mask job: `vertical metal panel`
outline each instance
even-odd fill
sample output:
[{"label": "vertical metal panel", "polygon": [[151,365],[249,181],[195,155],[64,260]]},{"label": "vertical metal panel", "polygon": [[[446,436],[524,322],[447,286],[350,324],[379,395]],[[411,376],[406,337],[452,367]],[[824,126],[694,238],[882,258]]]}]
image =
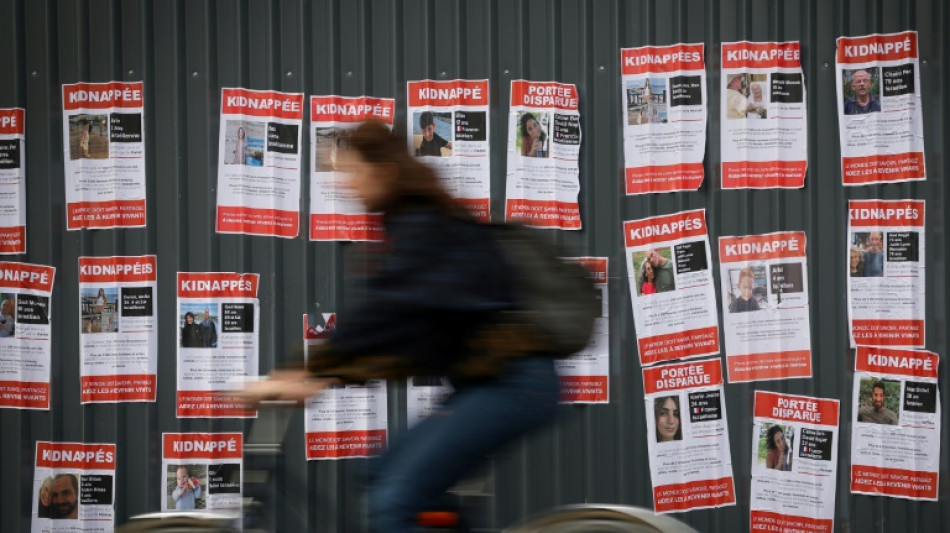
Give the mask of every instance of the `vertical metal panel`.
[{"label": "vertical metal panel", "polygon": [[[281,363],[300,334],[301,313],[336,311],[342,304],[344,249],[359,257],[361,246],[308,242],[306,221],[297,240],[214,234],[220,94],[223,85],[318,94],[370,95],[397,98],[396,128],[404,128],[407,79],[487,78],[491,79],[492,209],[498,219],[503,208],[509,81],[520,78],[577,83],[581,99],[583,138],[580,199],[584,231],[544,233],[580,254],[610,257],[611,403],[605,406],[565,407],[558,425],[495,454],[490,463],[492,496],[482,503],[484,525],[494,529],[554,505],[590,501],[651,506],[643,398],[620,230],[620,221],[704,206],[713,240],[719,236],[801,229],[808,234],[815,378],[725,387],[738,506],[690,513],[681,517],[701,531],[730,532],[748,530],[752,391],[762,389],[840,398],[845,419],[850,412],[853,356],[848,347],[843,255],[848,198],[922,198],[927,200],[928,348],[945,354],[947,322],[945,136],[950,134],[946,63],[950,14],[944,0],[207,0],[0,0],[0,105],[27,108],[28,253],[15,259],[57,266],[54,304],[51,412],[0,410],[0,478],[0,510],[2,531],[28,531],[35,440],[105,441],[118,443],[117,519],[160,508],[160,436],[161,432],[239,430],[247,425],[237,420],[180,420],[174,417],[176,271],[236,271],[261,273],[261,371]],[[834,65],[836,36],[919,30],[928,182],[843,188],[840,184]],[[740,40],[801,40],[808,99],[809,170],[805,189],[783,191],[720,191],[719,186],[720,42]],[[623,195],[619,47],[705,42],[709,101],[705,184],[698,192],[628,197]],[[61,84],[114,79],[146,82],[147,229],[65,232]],[[77,257],[132,254],[158,254],[160,327],[157,404],[79,405]],[[302,426],[295,424],[286,442],[287,456],[273,466],[277,478],[269,496],[281,530],[343,531],[364,528],[360,487],[367,461],[304,462]],[[840,531],[947,530],[947,455],[942,454],[940,503],[925,503],[849,495],[850,423],[841,424],[836,522]],[[389,413],[394,437],[405,429],[404,392],[393,386]],[[304,135],[301,206],[307,212],[311,155]],[[946,370],[942,378],[944,441],[948,436]]]}]

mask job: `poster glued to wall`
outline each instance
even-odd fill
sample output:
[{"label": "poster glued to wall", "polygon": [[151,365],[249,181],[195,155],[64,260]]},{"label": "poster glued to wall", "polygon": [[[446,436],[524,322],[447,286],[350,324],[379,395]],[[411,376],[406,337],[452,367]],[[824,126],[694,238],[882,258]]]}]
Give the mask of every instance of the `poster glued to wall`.
[{"label": "poster glued to wall", "polygon": [[839,428],[839,400],[755,391],[752,442],[750,531],[805,531],[817,533],[833,533],[834,526]]},{"label": "poster glued to wall", "polygon": [[839,37],[837,41],[836,70],[837,103],[842,163],[842,180],[845,187],[878,183],[913,181],[926,179],[917,31],[907,31],[893,34],[875,34],[857,37]]},{"label": "poster glued to wall", "polygon": [[31,533],[73,532],[92,533],[104,533],[113,531],[115,524],[115,496],[116,444],[37,441],[36,450],[33,489],[28,498],[32,503],[32,514]]},{"label": "poster glued to wall", "polygon": [[145,401],[154,402],[156,397],[158,334],[157,291],[157,257],[151,256],[79,257],[79,322],[81,403],[104,403]]},{"label": "poster glued to wall", "polygon": [[146,218],[144,93],[143,82],[114,82],[104,83],[80,83],[63,85],[63,141],[67,230],[142,227],[146,226]]},{"label": "poster glued to wall", "polygon": [[719,248],[724,336],[726,347],[729,383],[796,378],[812,377],[812,360],[810,336],[810,309],[807,273],[806,236],[804,232],[780,232],[769,234],[719,238]]},{"label": "poster glued to wall", "polygon": [[669,46],[651,46],[621,49],[621,100],[625,170],[625,189],[627,195],[662,192],[695,191],[701,186],[704,176],[703,160],[705,153],[707,110],[706,77],[703,44],[677,44]]},{"label": "poster glued to wall", "polygon": [[576,86],[572,84],[513,80],[511,86],[511,95],[508,130],[506,193],[506,220],[535,228],[580,230],[582,226],[578,203],[579,183],[579,169],[578,164],[581,142],[579,98]]},{"label": "poster glued to wall", "polygon": [[407,112],[407,134],[410,152],[434,168],[443,186],[477,220],[485,222],[490,221],[490,159],[489,80],[424,80],[407,82],[408,107]]},{"label": "poster glued to wall", "polygon": [[718,318],[707,229],[704,210],[700,209],[624,222],[627,268],[641,366],[670,360],[715,355],[720,351]]},{"label": "poster glued to wall", "polygon": [[[371,457],[380,454],[386,449],[388,436],[387,380],[373,379],[361,384],[333,385],[307,400],[304,407],[306,460],[327,460]],[[336,326],[336,313],[324,313],[321,317],[323,324],[310,324],[308,315],[303,315],[305,362],[311,357],[319,357],[315,347],[329,340]]]},{"label": "poster glued to wall", "polygon": [[441,407],[455,391],[447,377],[433,376],[410,376],[406,382],[406,404],[407,426],[411,427],[438,412]]},{"label": "poster glued to wall", "polygon": [[940,459],[941,409],[938,381],[939,356],[934,352],[859,346],[856,351],[853,393],[853,422],[851,452],[851,492],[910,499],[936,501],[938,497]]},{"label": "poster glued to wall", "polygon": [[248,376],[259,376],[259,354],[260,314],[258,294],[259,275],[240,273],[213,273],[179,272],[177,276],[177,308],[176,319],[178,339],[176,414],[180,418],[256,418],[256,410],[249,409],[243,401],[232,396],[231,392],[242,388]]},{"label": "poster glued to wall", "polygon": [[222,88],[219,146],[216,223],[216,232],[294,238],[299,234],[299,226],[301,130],[304,98],[303,94],[233,88]]},{"label": "poster glued to wall", "polygon": [[371,120],[382,123],[392,129],[394,117],[394,100],[389,98],[326,96],[311,96],[310,103],[312,169],[310,192],[310,241],[379,241],[383,239],[382,215],[378,213],[368,213],[361,200],[344,186],[345,174],[341,171],[339,160],[345,152],[348,132],[363,122]]},{"label": "poster glued to wall", "polygon": [[660,365],[643,369],[648,445],[653,492],[654,508],[657,513],[680,512],[694,509],[735,505],[735,497],[721,363],[719,358],[678,364]]},{"label": "poster glued to wall", "polygon": [[807,165],[807,126],[806,95],[799,42],[744,42],[722,43],[721,53],[722,65],[721,111],[720,116],[722,189],[804,188]]},{"label": "poster glued to wall", "polygon": [[925,343],[926,266],[925,255],[925,202],[921,200],[849,200],[848,254],[847,271],[851,347],[858,345],[923,348]]},{"label": "poster glued to wall", "polygon": [[50,266],[11,262],[0,262],[0,408],[31,409],[50,410],[50,401],[52,292],[56,269]]},{"label": "poster glued to wall", "polygon": [[26,157],[25,134],[25,110],[21,108],[0,108],[0,185],[3,185],[6,192],[0,199],[0,254],[26,254]]},{"label": "poster glued to wall", "polygon": [[162,433],[161,490],[161,511],[222,510],[240,511],[242,507],[243,477],[243,433]]},{"label": "poster glued to wall", "polygon": [[601,404],[609,403],[609,347],[608,257],[575,257],[562,260],[580,263],[589,271],[594,282],[595,292],[601,303],[601,315],[594,319],[593,330],[587,346],[579,352],[567,358],[555,359],[555,368],[560,380],[561,390],[561,403],[570,404],[582,404],[586,403]]}]

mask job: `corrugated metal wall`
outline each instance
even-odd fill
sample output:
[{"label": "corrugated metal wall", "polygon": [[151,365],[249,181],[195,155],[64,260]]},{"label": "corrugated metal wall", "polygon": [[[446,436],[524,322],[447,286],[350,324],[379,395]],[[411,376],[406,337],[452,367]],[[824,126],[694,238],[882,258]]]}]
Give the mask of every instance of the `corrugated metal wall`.
[{"label": "corrugated metal wall", "polygon": [[[928,348],[945,355],[947,302],[944,139],[950,126],[950,107],[946,106],[948,7],[945,0],[628,0],[58,0],[0,0],[0,107],[19,106],[27,108],[28,254],[16,259],[57,266],[52,374],[53,403],[50,412],[0,411],[0,531],[29,531],[34,444],[37,439],[118,443],[117,520],[160,507],[160,432],[241,430],[243,421],[177,420],[174,411],[175,341],[173,316],[175,271],[232,271],[261,273],[262,370],[269,370],[300,333],[300,313],[335,310],[341,303],[343,263],[340,244],[214,234],[213,222],[220,87],[231,86],[320,94],[369,95],[397,98],[397,129],[405,125],[405,80],[414,79],[490,78],[491,82],[492,208],[497,219],[503,208],[507,100],[511,79],[555,80],[578,84],[582,109],[581,208],[585,231],[556,235],[579,254],[611,257],[611,402],[609,406],[567,407],[559,426],[494,458],[494,497],[485,505],[494,528],[555,504],[601,501],[651,506],[642,392],[621,238],[621,220],[705,206],[712,237],[800,229],[808,232],[815,379],[726,386],[738,506],[681,515],[700,531],[729,532],[748,530],[751,403],[754,388],[840,398],[843,413],[850,413],[853,359],[847,341],[843,246],[848,198],[927,199]],[[789,191],[719,191],[718,107],[710,106],[705,183],[699,192],[629,197],[623,195],[619,47],[686,42],[706,43],[710,103],[719,98],[719,42],[741,40],[801,40],[809,106],[809,170],[805,189]],[[836,36],[919,30],[928,182],[843,189],[840,180],[835,94],[834,54]],[[111,80],[145,80],[148,220],[146,229],[65,232],[61,84]],[[158,254],[161,331],[157,404],[79,405],[77,258],[81,255],[133,255]],[[303,463],[302,424],[295,424],[288,442],[288,459],[275,465],[277,476],[272,502],[282,530],[342,531],[360,526],[357,481],[366,461]],[[838,531],[931,531],[949,529],[946,452],[942,455],[940,503],[917,503],[848,494],[850,426],[842,423],[836,520]],[[403,392],[391,393],[390,418],[396,434],[405,424]],[[942,370],[943,440],[948,438],[946,370]]]}]

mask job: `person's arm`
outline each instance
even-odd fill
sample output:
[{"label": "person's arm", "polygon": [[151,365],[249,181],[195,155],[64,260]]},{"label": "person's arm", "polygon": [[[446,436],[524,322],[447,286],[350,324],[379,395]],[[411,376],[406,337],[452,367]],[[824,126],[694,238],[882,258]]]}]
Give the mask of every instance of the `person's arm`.
[{"label": "person's arm", "polygon": [[177,503],[181,497],[182,495],[182,487],[178,487],[176,484],[172,492],[172,497],[173,501]]},{"label": "person's arm", "polygon": [[212,347],[216,345],[217,340],[216,327],[215,323],[211,320],[209,320],[210,335],[209,339]]},{"label": "person's arm", "polygon": [[775,469],[777,464],[776,455],[773,450],[769,450],[767,454],[766,461],[766,467],[769,469]]}]

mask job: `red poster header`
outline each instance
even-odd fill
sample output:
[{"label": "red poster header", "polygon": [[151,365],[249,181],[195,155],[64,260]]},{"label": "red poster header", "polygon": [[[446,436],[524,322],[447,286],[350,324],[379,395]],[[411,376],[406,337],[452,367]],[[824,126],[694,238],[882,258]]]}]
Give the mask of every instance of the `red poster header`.
[{"label": "red poster header", "polygon": [[39,291],[52,292],[55,273],[55,267],[25,263],[9,262],[0,262],[0,287],[5,288],[11,288],[30,289]]},{"label": "red poster header", "polygon": [[93,470],[115,470],[115,464],[116,444],[91,444],[64,442],[50,442],[38,441],[36,445],[36,466],[52,468],[71,468]]},{"label": "red poster header", "polygon": [[122,282],[140,282],[155,281],[157,277],[157,258],[153,255],[147,256],[79,257],[79,282],[113,283]]},{"label": "red poster header", "polygon": [[422,80],[422,81],[408,81],[408,99],[410,107],[429,106],[452,106],[456,105],[475,106],[489,106],[489,80],[454,80],[448,81]]},{"label": "red poster header", "polygon": [[770,234],[733,237],[720,237],[719,242],[720,261],[724,263],[731,262],[760,261],[765,260],[787,258],[806,258],[806,238],[804,232],[779,232]]},{"label": "red poster header", "polygon": [[553,108],[578,111],[578,93],[575,85],[553,82],[536,82],[521,80],[513,80],[511,90],[511,107],[520,106],[543,108]]},{"label": "red poster header", "polygon": [[818,425],[837,427],[839,414],[839,400],[781,394],[762,391],[756,391],[754,403],[754,417],[767,418]]},{"label": "red poster header", "polygon": [[924,227],[924,212],[925,202],[921,200],[850,200],[849,205],[849,217],[851,226],[855,227],[859,226],[876,227],[882,226],[899,227],[905,227],[909,226]]},{"label": "red poster header", "polygon": [[707,232],[705,221],[705,209],[686,211],[674,214],[624,222],[624,233],[626,248],[648,245],[654,243],[673,241],[690,237],[705,236]]},{"label": "red poster header", "polygon": [[297,120],[301,120],[303,116],[303,93],[286,93],[274,91],[261,91],[237,88],[222,88],[221,114],[244,115],[263,117],[272,117]]},{"label": "red poster header", "polygon": [[356,123],[371,120],[376,120],[392,126],[394,118],[394,99],[387,98],[329,96],[311,96],[311,122],[333,122]]},{"label": "red poster header", "polygon": [[4,109],[0,109],[0,134],[14,134],[23,135],[25,132],[25,110],[21,108],[8,108]]},{"label": "red poster header", "polygon": [[731,43],[722,43],[722,69],[738,69],[801,68],[801,52],[799,42],[753,42],[744,41]]},{"label": "red poster header", "polygon": [[875,34],[858,37],[839,37],[837,41],[837,62],[841,64],[857,64],[878,61],[888,61],[918,59],[918,43],[916,30],[890,34]]},{"label": "red poster header", "polygon": [[717,386],[723,384],[721,360],[717,358],[715,359],[686,363],[657,366],[642,369],[645,394],[652,394],[661,392]]},{"label": "red poster header", "polygon": [[651,46],[621,49],[621,73],[625,75],[649,73],[666,73],[693,70],[701,71],[705,70],[704,59],[704,44],[679,44],[668,46]]},{"label": "red poster header", "polygon": [[218,297],[251,298],[257,297],[257,293],[259,278],[259,274],[221,273],[201,273],[179,272],[177,280],[178,292],[178,298],[213,298]]},{"label": "red poster header", "polygon": [[865,372],[893,374],[938,379],[938,372],[939,356],[933,352],[917,350],[896,349],[876,347],[858,346],[856,354],[855,370]]},{"label": "red poster header", "polygon": [[83,109],[106,109],[115,107],[124,108],[139,108],[144,106],[143,93],[143,82],[110,82],[108,83],[80,83],[63,86],[63,109],[67,111]]},{"label": "red poster header", "polygon": [[243,433],[163,433],[162,455],[164,459],[241,459],[243,452]]},{"label": "red poster header", "polygon": [[604,257],[574,257],[570,258],[563,258],[567,261],[579,263],[589,271],[594,279],[595,283],[607,283],[608,258]]}]

